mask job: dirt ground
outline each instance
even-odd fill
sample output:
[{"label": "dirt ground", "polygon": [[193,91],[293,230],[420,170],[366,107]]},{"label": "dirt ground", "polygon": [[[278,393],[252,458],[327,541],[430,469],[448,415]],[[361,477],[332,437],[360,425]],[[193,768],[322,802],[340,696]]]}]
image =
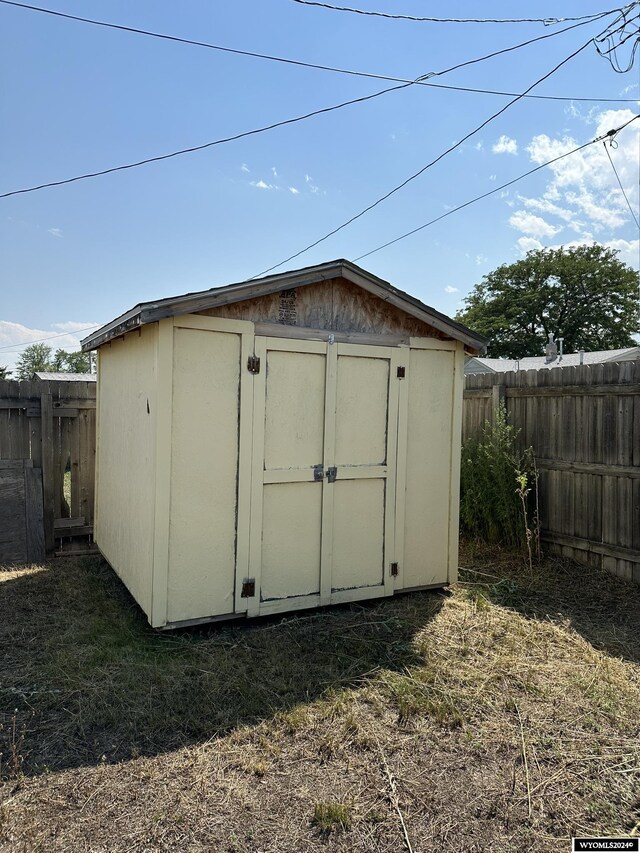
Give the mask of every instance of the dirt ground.
[{"label": "dirt ground", "polygon": [[290,617],[164,634],[155,634],[108,566],[98,558],[60,559],[44,565],[0,570],[0,851],[110,851],[210,851],[214,853],[300,853],[304,851],[569,851],[571,835],[640,834],[640,587],[570,563],[548,559],[530,573],[518,555],[466,545],[461,554],[461,581],[452,591],[419,593]]}]

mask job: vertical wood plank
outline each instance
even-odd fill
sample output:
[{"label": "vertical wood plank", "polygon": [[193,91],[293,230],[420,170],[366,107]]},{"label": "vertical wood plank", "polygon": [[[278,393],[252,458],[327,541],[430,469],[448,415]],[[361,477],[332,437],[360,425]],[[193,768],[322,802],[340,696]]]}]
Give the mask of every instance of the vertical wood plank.
[{"label": "vertical wood plank", "polygon": [[43,497],[43,513],[45,537],[45,546],[47,553],[54,550],[54,533],[55,501],[54,482],[54,468],[53,406],[51,393],[42,393],[41,398],[41,431],[42,461]]},{"label": "vertical wood plank", "polygon": [[167,618],[171,481],[172,415],[173,398],[173,362],[174,334],[173,317],[159,321],[156,358],[158,389],[156,428],[156,479],[153,566],[151,626],[158,627],[166,624]]},{"label": "vertical wood plank", "polygon": [[31,465],[25,465],[25,509],[27,553],[27,561],[31,563],[39,563],[45,559],[45,534],[43,512],[42,470]]},{"label": "vertical wood plank", "polygon": [[452,402],[451,437],[451,469],[449,483],[450,490],[448,568],[448,583],[455,583],[458,578],[458,561],[460,494],[461,458],[460,445],[461,423],[461,405],[464,383],[464,350],[462,345],[458,344],[454,360],[454,368]]},{"label": "vertical wood plank", "polygon": [[[250,552],[249,561],[250,568],[249,574],[255,581],[256,595],[252,598],[246,599],[248,615],[255,615],[259,614],[262,553],[264,472],[264,445],[266,378],[267,365],[266,350],[266,338],[256,335],[254,343],[254,353],[259,357],[264,369],[253,378],[253,389],[254,393],[253,406],[254,429],[253,436],[252,479]],[[238,578],[237,583],[241,586],[243,578]],[[242,602],[238,591],[237,601]]]},{"label": "vertical wood plank", "polygon": [[253,436],[253,419],[254,375],[247,370],[247,362],[250,355],[254,354],[255,338],[253,333],[243,333],[241,339],[239,431],[238,500],[235,593],[234,612],[239,613],[247,610],[247,599],[241,598],[242,583],[245,577],[249,576],[250,568],[251,502]]}]

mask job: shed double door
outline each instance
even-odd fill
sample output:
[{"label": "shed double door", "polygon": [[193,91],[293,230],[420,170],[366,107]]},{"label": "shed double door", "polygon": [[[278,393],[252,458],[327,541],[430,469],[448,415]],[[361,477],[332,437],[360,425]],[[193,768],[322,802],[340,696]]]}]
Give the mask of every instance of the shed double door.
[{"label": "shed double door", "polygon": [[394,588],[390,565],[394,557],[399,396],[398,369],[403,351],[395,348],[255,337],[255,353],[260,358],[261,370],[254,378],[253,445],[249,575],[255,584],[255,595],[236,602],[249,616],[391,594]]}]

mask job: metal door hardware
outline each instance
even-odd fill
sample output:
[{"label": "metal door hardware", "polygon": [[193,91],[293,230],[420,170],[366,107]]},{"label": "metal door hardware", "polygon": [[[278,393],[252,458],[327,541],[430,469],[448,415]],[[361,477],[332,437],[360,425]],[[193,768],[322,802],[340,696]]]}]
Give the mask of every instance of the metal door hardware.
[{"label": "metal door hardware", "polygon": [[391,576],[398,576],[399,571],[398,564],[397,562],[392,562],[390,565],[390,572]]},{"label": "metal door hardware", "polygon": [[255,578],[245,578],[242,585],[241,596],[243,598],[255,597]]},{"label": "metal door hardware", "polygon": [[322,481],[324,477],[324,472],[323,465],[319,464],[314,466],[314,481]]},{"label": "metal door hardware", "polygon": [[405,367],[403,366],[398,366],[397,369],[397,377],[401,379],[406,377],[405,376]]},{"label": "metal door hardware", "polygon": [[260,370],[260,358],[255,355],[249,355],[247,363],[247,368],[250,373],[254,374],[258,374]]},{"label": "metal door hardware", "polygon": [[326,469],[327,483],[335,483],[337,476],[337,467],[330,467]]}]

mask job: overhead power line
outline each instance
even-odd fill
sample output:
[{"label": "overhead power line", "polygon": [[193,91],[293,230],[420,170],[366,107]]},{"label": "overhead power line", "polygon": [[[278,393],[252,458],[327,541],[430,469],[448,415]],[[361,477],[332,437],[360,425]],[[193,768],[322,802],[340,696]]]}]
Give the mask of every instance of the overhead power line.
[{"label": "overhead power line", "polygon": [[121,171],[132,169],[153,163],[200,151],[247,137],[260,134],[277,128],[303,121],[312,117],[338,110],[350,105],[371,100],[392,91],[412,85],[412,83],[391,87],[369,95],[346,101],[341,103],[267,125],[204,143],[199,145],[181,149],[168,153],[88,173],[78,175],[68,178],[10,191],[0,193],[0,198],[6,198],[12,196],[34,192],[48,188],[69,184]]},{"label": "overhead power line", "polygon": [[[185,38],[69,14],[12,0],[0,0],[0,4],[42,13],[56,17],[92,25],[146,36],[168,41],[205,48],[215,51],[345,75],[398,83],[408,83],[430,87],[508,97],[512,97],[519,93],[460,86],[445,86],[420,78],[413,80],[405,77],[361,71],[244,50]],[[565,96],[523,95],[521,96],[544,100],[564,100],[580,102],[617,103],[636,102],[634,98],[582,98]],[[583,26],[619,10],[613,10],[600,13],[586,21],[493,53],[482,58],[489,58],[532,43],[537,40],[561,34],[576,26]],[[455,67],[463,67],[465,63]]]},{"label": "overhead power line", "polygon": [[390,246],[395,244],[466,208],[519,182],[533,174],[596,143],[616,135],[634,121],[639,119],[640,115],[636,115],[626,123],[615,129],[566,152],[544,163],[539,165],[509,181],[469,200],[449,210],[437,217],[405,233],[378,246],[355,258],[354,261],[359,261]]},{"label": "overhead power line", "polygon": [[[260,134],[284,126],[307,120],[307,119],[371,100],[391,92],[406,88],[410,86],[421,84],[424,78],[420,77],[412,81],[404,81],[400,85],[389,87],[374,93],[345,101],[340,103],[254,129],[163,154],[62,179],[43,183],[28,187],[0,193],[0,198],[29,193],[53,187],[60,186],[135,168],[203,150],[254,135]],[[516,50],[537,41],[561,34],[580,25],[572,26],[489,54],[460,63],[427,76],[441,76],[463,67],[484,61],[498,55]],[[24,4],[15,3],[11,0],[0,0],[0,3],[24,7]],[[517,98],[525,97],[526,93],[516,94]]]},{"label": "overhead power line", "polygon": [[[251,278],[256,278],[277,269],[322,243],[356,221],[401,190],[451,153],[518,102],[522,96],[518,96],[509,102],[498,111],[492,115],[412,175],[341,224],[300,250],[290,255],[286,258],[255,275]],[[584,50],[592,43],[593,39],[590,39],[579,48],[574,51],[548,72],[528,87],[525,94],[551,76],[567,63]]]},{"label": "overhead power line", "polygon": [[[521,18],[482,18],[450,18],[428,17],[389,13],[334,5],[314,0],[292,0],[299,4],[312,7],[318,7],[334,11],[346,12],[366,16],[378,17],[388,19],[418,22],[443,23],[469,23],[492,24],[537,23],[541,23],[547,26],[572,21],[581,21],[594,20],[601,13],[574,17]],[[607,14],[620,11],[620,9],[612,9]],[[634,7],[633,3],[625,8]]]},{"label": "overhead power line", "polygon": [[617,170],[606,145],[606,141],[603,141],[603,145],[608,158],[622,193],[624,197],[630,212],[640,232],[640,223],[636,214],[632,207],[626,192],[620,178]]},{"label": "overhead power line", "polygon": [[34,340],[21,344],[12,344],[0,346],[0,350],[6,350],[10,352],[18,352],[27,347],[33,344],[40,343],[60,337],[74,336],[82,332],[96,329],[101,326],[91,326],[76,330],[65,332]]}]

